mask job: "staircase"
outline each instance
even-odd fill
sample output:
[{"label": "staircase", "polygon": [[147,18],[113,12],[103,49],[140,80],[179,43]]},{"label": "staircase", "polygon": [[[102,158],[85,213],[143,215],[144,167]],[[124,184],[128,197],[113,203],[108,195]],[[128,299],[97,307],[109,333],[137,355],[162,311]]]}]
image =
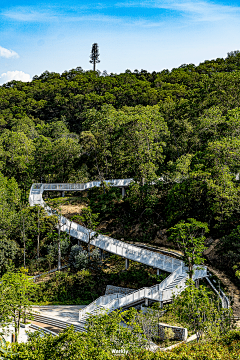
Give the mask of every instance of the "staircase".
[{"label": "staircase", "polygon": [[[172,300],[173,296],[178,294],[183,291],[186,287],[186,280],[188,279],[187,268],[182,265],[171,274],[161,283],[148,288],[143,288],[126,295],[116,296],[120,294],[113,294],[110,296],[117,295],[113,298],[107,298],[107,296],[103,296],[99,298],[87,306],[83,309],[79,311],[79,322],[85,322],[89,316],[95,314],[99,311],[106,310],[108,313],[117,309],[123,308],[125,309],[136,305],[145,302],[145,300],[158,301],[162,305]],[[197,280],[206,276],[206,267],[202,266],[200,270],[195,269],[193,280]]]},{"label": "staircase", "polygon": [[63,321],[56,318],[52,318],[36,314],[33,314],[32,316],[33,320],[34,320],[37,322],[54,326],[61,329],[65,329],[70,326],[73,326],[75,331],[79,331],[80,332],[84,331],[84,322],[81,322],[77,324],[72,323]]},{"label": "staircase", "polygon": [[164,291],[168,290],[172,290],[173,289],[184,279],[185,279],[185,278],[187,274],[185,273],[183,274],[182,274],[177,277],[176,278],[176,279],[167,285],[164,289]]}]

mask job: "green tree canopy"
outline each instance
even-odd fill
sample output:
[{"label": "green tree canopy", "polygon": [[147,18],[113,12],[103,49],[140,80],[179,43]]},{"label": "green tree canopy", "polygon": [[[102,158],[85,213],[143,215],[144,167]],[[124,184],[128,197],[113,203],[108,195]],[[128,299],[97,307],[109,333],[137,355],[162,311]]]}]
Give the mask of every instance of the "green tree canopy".
[{"label": "green tree canopy", "polygon": [[198,221],[190,217],[187,221],[181,221],[174,226],[168,229],[169,236],[169,240],[173,241],[183,253],[183,260],[186,266],[188,266],[189,276],[191,279],[194,273],[194,267],[193,269],[194,264],[199,265],[203,263],[204,261],[202,254],[205,248],[204,245],[205,238],[204,234],[210,231],[209,230],[207,224]]}]

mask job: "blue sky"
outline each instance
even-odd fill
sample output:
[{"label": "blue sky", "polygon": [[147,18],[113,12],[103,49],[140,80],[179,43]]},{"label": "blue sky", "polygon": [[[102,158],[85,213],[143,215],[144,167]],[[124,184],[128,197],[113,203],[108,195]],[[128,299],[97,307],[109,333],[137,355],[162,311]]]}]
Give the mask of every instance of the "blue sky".
[{"label": "blue sky", "polygon": [[81,66],[85,70],[92,68],[89,59],[92,43],[98,42],[100,51],[100,62],[98,69],[116,73],[123,72],[127,69],[144,69],[150,71],[160,71],[166,68],[170,69],[185,63],[192,63],[197,64],[207,59],[213,59],[219,57],[226,57],[227,52],[240,49],[240,0],[227,1],[169,0],[146,0],[80,1],[76,0],[68,1],[51,1],[45,2],[29,0],[14,0],[10,1],[2,0],[0,12],[0,84],[13,79],[28,81],[35,75],[40,75],[44,70],[60,72]]}]

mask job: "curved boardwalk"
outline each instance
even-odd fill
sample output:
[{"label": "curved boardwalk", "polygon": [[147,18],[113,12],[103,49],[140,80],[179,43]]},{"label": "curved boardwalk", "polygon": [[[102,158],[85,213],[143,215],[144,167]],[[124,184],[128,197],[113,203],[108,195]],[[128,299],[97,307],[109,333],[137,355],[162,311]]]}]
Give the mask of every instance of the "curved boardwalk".
[{"label": "curved boardwalk", "polygon": [[[79,320],[83,325],[89,313],[96,313],[97,310],[105,309],[112,311],[118,308],[132,306],[141,302],[158,301],[162,304],[171,300],[173,295],[181,292],[186,286],[185,284],[188,277],[185,266],[181,260],[133,245],[100,234],[90,241],[91,244],[101,249],[123,257],[127,260],[132,260],[170,273],[170,275],[160,284],[147,288],[137,290],[128,295],[122,296],[115,294],[101,297],[79,312]],[[84,184],[33,184],[30,191],[29,199],[30,205],[40,205],[44,207],[49,215],[53,213],[52,209],[45,204],[42,195],[44,191],[82,191],[87,190],[96,186],[100,187],[101,181],[94,181]],[[72,236],[83,242],[88,243],[95,233],[88,229],[61,216],[60,219],[60,230],[68,233]],[[122,188],[122,194],[125,195],[125,188],[131,183],[132,179],[106,180],[106,182],[112,186]],[[194,274],[194,280],[207,276],[207,268],[203,265],[200,270],[196,270]]]}]

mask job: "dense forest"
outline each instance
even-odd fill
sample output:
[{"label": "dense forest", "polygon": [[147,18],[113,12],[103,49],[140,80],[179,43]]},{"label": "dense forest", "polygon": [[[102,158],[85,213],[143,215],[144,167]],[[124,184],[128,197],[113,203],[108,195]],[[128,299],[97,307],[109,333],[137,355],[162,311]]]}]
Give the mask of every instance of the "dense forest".
[{"label": "dense forest", "polygon": [[[130,353],[120,357],[127,359],[239,359],[239,331],[235,329],[233,314],[239,316],[237,300],[232,295],[230,309],[222,308],[216,295],[208,289],[208,283],[203,279],[195,283],[191,279],[194,270],[190,265],[203,263],[224,271],[226,277],[239,286],[240,266],[240,51],[232,51],[224,58],[204,62],[198,65],[186,64],[174,69],[150,73],[144,70],[118,74],[96,71],[85,71],[80,67],[60,74],[46,71],[39,76],[34,76],[31,82],[12,81],[0,87],[0,326],[14,322],[16,340],[20,329],[20,321],[26,322],[26,313],[30,320],[32,305],[86,305],[105,293],[106,284],[136,289],[159,284],[168,276],[168,272],[156,273],[156,269],[130,260],[126,268],[125,258],[98,251],[90,246],[90,230],[88,244],[81,244],[68,233],[62,232],[58,215],[63,215],[94,231],[128,242],[149,247],[173,248],[176,256],[189,264],[189,286],[163,310],[157,302],[145,313],[132,308],[126,312],[116,311],[101,316],[93,315],[87,321],[87,332],[79,333],[69,328],[55,337],[34,333],[27,344],[6,345],[0,336],[0,353],[15,359],[78,359],[114,359],[113,348],[118,342]],[[148,330],[159,324],[160,318],[168,324],[186,327],[190,334],[196,333],[198,343],[184,344],[170,352],[149,352],[142,340],[159,341],[159,331],[153,334]],[[84,183],[99,179],[102,185],[83,192],[43,192],[44,201],[54,210],[51,215],[38,205],[29,206],[28,197],[32,183]],[[110,187],[104,180],[133,178],[124,197],[119,188]],[[177,246],[185,248],[186,237],[192,245],[182,255],[176,254]],[[171,333],[166,333],[161,347],[174,343]],[[66,267],[49,275],[47,271],[61,264]],[[216,286],[225,288],[217,276],[212,275]],[[35,284],[31,276],[41,273]],[[118,326],[123,320],[128,326]]]},{"label": "dense forest", "polygon": [[[1,239],[0,264],[1,274],[10,266],[20,266],[27,255],[27,261],[33,260],[39,253],[39,237],[39,211],[27,207],[29,189],[33,183],[51,182],[74,183],[119,178],[134,178],[135,182],[130,186],[124,199],[120,199],[120,190],[106,188],[90,191],[88,200],[93,212],[100,214],[100,220],[109,219],[114,215],[113,223],[119,230],[116,236],[128,240],[151,242],[159,231],[169,228],[180,220],[185,220],[191,217],[208,224],[210,231],[208,239],[220,238],[218,266],[227,266],[234,276],[232,268],[240,262],[239,236],[240,232],[240,211],[238,174],[240,169],[240,51],[232,51],[224,58],[204,62],[197,66],[191,64],[168,70],[150,73],[144,70],[116,74],[97,71],[85,71],[80,67],[60,74],[46,71],[39,76],[35,76],[31,82],[12,81],[0,87],[0,189],[0,233]],[[46,235],[54,226],[50,219],[45,219],[41,231]],[[129,236],[134,226],[141,230]]]}]

